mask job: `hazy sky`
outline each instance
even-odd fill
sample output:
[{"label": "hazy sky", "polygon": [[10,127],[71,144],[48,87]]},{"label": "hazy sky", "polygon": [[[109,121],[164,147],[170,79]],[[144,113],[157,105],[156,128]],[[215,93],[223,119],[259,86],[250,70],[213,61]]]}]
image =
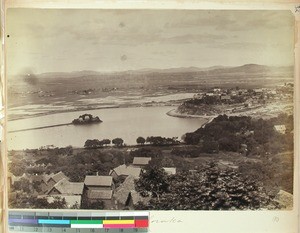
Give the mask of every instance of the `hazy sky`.
[{"label": "hazy sky", "polygon": [[150,68],[189,67],[191,66],[204,67],[219,65],[234,66],[252,63],[267,65],[293,65],[294,29],[294,17],[290,11],[217,11],[195,10],[68,10],[10,9],[7,13],[7,60],[7,70],[9,74],[14,74],[30,72],[34,73],[87,70],[102,71],[114,71]]}]

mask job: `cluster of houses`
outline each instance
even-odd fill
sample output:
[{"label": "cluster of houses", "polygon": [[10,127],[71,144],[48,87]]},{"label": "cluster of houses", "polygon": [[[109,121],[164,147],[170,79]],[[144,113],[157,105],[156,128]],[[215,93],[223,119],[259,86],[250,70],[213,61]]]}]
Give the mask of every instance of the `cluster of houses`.
[{"label": "cluster of houses", "polygon": [[[105,209],[125,209],[123,208],[133,209],[134,205],[140,202],[147,202],[147,198],[141,197],[135,189],[135,185],[134,183],[140,176],[144,170],[143,168],[150,162],[151,158],[149,157],[135,157],[132,164],[128,165],[123,164],[109,171],[109,175],[105,176],[96,174],[94,175],[87,175],[83,182],[70,182],[68,177],[61,171],[54,174],[32,175],[24,174],[18,177],[12,176],[10,182],[12,185],[23,178],[28,180],[32,183],[38,181],[40,184],[40,191],[37,195],[38,198],[46,198],[49,204],[58,198],[65,200],[68,208],[80,208],[83,197],[87,198],[88,202],[92,204],[99,201],[102,201]],[[165,170],[167,174],[176,174],[176,167],[166,167]],[[121,180],[123,182],[117,186],[116,184]]]},{"label": "cluster of houses", "polygon": [[[249,95],[250,95],[250,92],[246,89],[227,89],[223,89],[216,87],[206,92],[200,93],[195,94],[194,97],[196,99],[201,99],[205,97],[206,96],[210,96],[218,98],[221,100],[227,101],[231,100],[234,96]],[[263,89],[254,89],[253,92],[255,94],[261,94],[263,93]]]},{"label": "cluster of houses", "polygon": [[233,99],[237,96],[241,96],[245,98],[245,107],[250,107],[257,104],[264,103],[266,99],[271,99],[277,100],[291,98],[293,97],[293,84],[289,83],[285,83],[285,84],[277,87],[273,89],[267,88],[245,89],[238,89],[240,88],[232,89],[222,89],[218,87],[213,88],[206,92],[198,93],[193,96],[194,99],[202,99],[208,96],[214,97],[218,99],[224,103],[228,103],[233,102]]}]

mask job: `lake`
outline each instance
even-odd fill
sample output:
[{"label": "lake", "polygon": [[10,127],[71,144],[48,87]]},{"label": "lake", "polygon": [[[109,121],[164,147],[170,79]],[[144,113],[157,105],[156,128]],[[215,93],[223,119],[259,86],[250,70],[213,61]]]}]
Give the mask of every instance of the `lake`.
[{"label": "lake", "polygon": [[102,109],[87,111],[61,113],[26,119],[11,121],[8,122],[8,131],[47,126],[59,124],[69,123],[74,119],[85,113],[88,113],[99,117],[103,122],[99,124],[83,125],[71,125],[25,131],[8,133],[7,138],[7,145],[9,150],[32,149],[48,145],[53,145],[59,147],[64,147],[70,145],[74,147],[83,147],[86,139],[97,139],[101,140],[107,138],[111,140],[117,137],[122,138],[127,145],[131,145],[136,144],[136,138],[140,136],[145,138],[149,136],[177,137],[180,139],[183,134],[194,131],[203,125],[207,120],[200,118],[179,118],[166,115],[166,113],[175,107],[163,107],[141,107],[119,108]]}]

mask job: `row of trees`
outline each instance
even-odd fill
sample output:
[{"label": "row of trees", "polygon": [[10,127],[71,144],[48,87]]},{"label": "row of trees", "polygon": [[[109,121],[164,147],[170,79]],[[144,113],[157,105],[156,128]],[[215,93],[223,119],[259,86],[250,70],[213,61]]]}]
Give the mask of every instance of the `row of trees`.
[{"label": "row of trees", "polygon": [[142,137],[138,137],[136,141],[139,145],[144,145],[146,143],[150,143],[148,144],[158,146],[165,145],[175,145],[180,144],[180,142],[177,137],[169,138],[158,136],[149,136],[151,137],[147,137],[146,139]]},{"label": "row of trees", "polygon": [[[176,145],[180,143],[180,141],[176,138],[178,137],[169,138],[158,136],[152,136],[145,138],[140,136],[140,137],[137,138],[136,141],[138,145],[145,145],[143,144],[148,143],[151,145],[159,146],[164,145]],[[104,146],[110,145],[112,142],[115,146],[120,147],[124,145],[124,140],[121,138],[116,138],[111,141],[108,139],[99,140],[97,139],[92,139],[94,140],[89,139],[86,141],[84,147],[87,148],[100,148]]]},{"label": "row of trees", "polygon": [[122,146],[124,142],[122,138],[116,138],[111,141],[110,139],[105,139],[101,140],[95,139],[92,140],[88,139],[85,143],[84,147],[87,148],[101,148],[101,147],[110,145],[112,143],[116,146],[120,147],[121,146]]}]

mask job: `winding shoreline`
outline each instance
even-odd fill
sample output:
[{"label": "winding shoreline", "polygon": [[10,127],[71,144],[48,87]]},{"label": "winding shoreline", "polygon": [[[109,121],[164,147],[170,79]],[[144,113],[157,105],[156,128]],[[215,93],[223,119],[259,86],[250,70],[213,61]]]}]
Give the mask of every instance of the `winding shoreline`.
[{"label": "winding shoreline", "polygon": [[217,115],[210,115],[212,116],[204,115],[197,115],[185,114],[176,112],[176,109],[173,109],[166,113],[167,115],[172,117],[187,118],[201,118],[209,120],[209,119],[217,117]]},{"label": "winding shoreline", "polygon": [[166,113],[168,116],[182,118],[199,118],[204,119],[207,121],[201,125],[201,128],[203,128],[212,121],[214,121],[212,120],[218,116],[219,115],[206,116],[208,115],[197,115],[183,114],[176,112],[176,109],[173,109]]}]

